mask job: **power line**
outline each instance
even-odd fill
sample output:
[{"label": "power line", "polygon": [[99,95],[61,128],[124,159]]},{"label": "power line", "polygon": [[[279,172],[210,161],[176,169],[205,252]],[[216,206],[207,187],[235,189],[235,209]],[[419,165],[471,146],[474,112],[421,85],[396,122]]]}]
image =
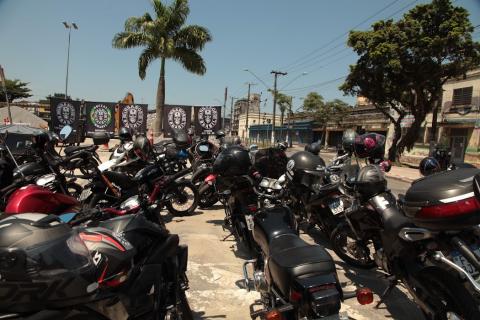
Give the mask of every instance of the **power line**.
[{"label": "power line", "polygon": [[334,38],[328,42],[324,45],[316,49],[315,49],[308,54],[296,60],[292,63],[282,68],[285,69],[290,68],[295,65],[299,62],[313,55],[329,46],[331,44],[335,42],[339,39],[348,34],[351,29],[355,29],[379,14],[390,7],[396,3],[401,0],[394,0],[386,6],[381,9],[362,21],[351,28],[346,32]]},{"label": "power line", "polygon": [[346,75],[338,78],[326,81],[311,85],[303,87],[286,90],[283,90],[288,92],[295,91],[303,91],[307,89],[310,89],[320,87],[335,82],[339,80],[345,79],[348,76]]}]

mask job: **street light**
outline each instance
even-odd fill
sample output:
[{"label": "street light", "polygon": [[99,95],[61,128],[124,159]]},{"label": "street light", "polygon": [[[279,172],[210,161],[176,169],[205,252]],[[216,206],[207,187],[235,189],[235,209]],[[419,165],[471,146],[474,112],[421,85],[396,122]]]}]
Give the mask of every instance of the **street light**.
[{"label": "street light", "polygon": [[62,22],[66,29],[69,29],[68,36],[68,41],[67,60],[66,76],[65,93],[65,99],[67,99],[68,93],[68,85],[69,67],[69,54],[70,50],[71,34],[71,29],[73,28],[76,30],[78,30],[78,28],[77,24],[72,22],[70,24],[64,21],[65,22]]}]

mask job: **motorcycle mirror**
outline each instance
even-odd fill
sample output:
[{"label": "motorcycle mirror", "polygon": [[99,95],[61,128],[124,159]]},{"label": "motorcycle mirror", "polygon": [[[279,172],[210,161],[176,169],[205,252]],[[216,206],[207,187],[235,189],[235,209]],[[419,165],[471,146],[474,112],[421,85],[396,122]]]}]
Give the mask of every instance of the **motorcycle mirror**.
[{"label": "motorcycle mirror", "polygon": [[63,127],[60,132],[60,138],[61,140],[65,140],[69,137],[73,130],[73,128],[71,126],[67,125]]}]

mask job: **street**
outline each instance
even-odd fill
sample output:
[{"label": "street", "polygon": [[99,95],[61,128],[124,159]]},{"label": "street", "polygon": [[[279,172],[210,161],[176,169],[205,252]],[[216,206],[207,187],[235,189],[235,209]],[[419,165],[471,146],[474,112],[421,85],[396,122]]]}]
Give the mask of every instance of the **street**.
[{"label": "street", "polygon": [[[225,238],[229,235],[228,231],[223,229],[224,211],[218,203],[211,210],[197,210],[192,216],[174,218],[170,220],[170,216],[165,216],[168,222],[167,226],[172,233],[178,233],[182,242],[189,245],[189,258],[188,273],[190,281],[189,300],[196,319],[249,319],[249,307],[260,295],[256,292],[248,292],[243,288],[242,265],[246,258],[241,249],[237,247],[233,237]],[[342,306],[342,311],[346,311],[352,319],[383,319],[387,318],[412,320],[417,319],[422,319],[421,313],[406,293],[405,289],[400,286],[395,289],[384,304],[378,309],[373,308],[382,292],[388,285],[383,273],[375,270],[362,270],[350,267],[337,257],[329,247],[328,241],[317,229],[308,234],[302,233],[302,238],[309,242],[324,245],[334,258],[340,280],[347,290],[353,289],[355,285],[366,286],[372,289],[375,294],[375,300],[372,305],[362,306],[354,299],[347,300]],[[388,184],[395,194],[405,192],[408,186],[405,182],[389,179]]]}]

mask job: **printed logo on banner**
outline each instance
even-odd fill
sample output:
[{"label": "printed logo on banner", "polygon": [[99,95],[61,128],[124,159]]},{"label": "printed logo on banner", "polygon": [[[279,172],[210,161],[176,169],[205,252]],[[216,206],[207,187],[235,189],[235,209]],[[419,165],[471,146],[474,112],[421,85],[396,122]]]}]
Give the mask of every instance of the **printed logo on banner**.
[{"label": "printed logo on banner", "polygon": [[201,127],[202,127],[209,130],[215,127],[218,121],[218,112],[216,107],[200,107],[200,108],[198,112],[198,121]]},{"label": "printed logo on banner", "polygon": [[67,125],[72,125],[75,121],[75,108],[71,103],[64,101],[66,102],[60,102],[56,107],[56,115],[59,122],[61,124],[64,126]]},{"label": "printed logo on banner", "polygon": [[94,126],[98,128],[103,129],[107,127],[111,124],[112,120],[112,112],[110,108],[103,104],[98,104],[91,108],[89,116],[91,121]]},{"label": "printed logo on banner", "polygon": [[124,127],[132,129],[140,129],[143,123],[144,117],[145,116],[141,106],[137,105],[129,105],[125,107],[124,106],[122,113],[122,123]]},{"label": "printed logo on banner", "polygon": [[187,115],[184,109],[177,107],[173,107],[168,113],[167,117],[169,126],[173,129],[183,129],[186,127],[187,121]]}]

